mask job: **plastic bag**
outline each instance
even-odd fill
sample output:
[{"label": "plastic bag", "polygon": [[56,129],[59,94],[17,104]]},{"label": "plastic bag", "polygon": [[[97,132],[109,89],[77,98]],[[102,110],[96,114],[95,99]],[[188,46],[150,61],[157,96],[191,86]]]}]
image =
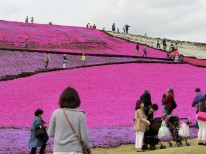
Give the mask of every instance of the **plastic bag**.
[{"label": "plastic bag", "polygon": [[160,128],[158,132],[158,138],[161,139],[169,136],[169,131],[167,127],[166,128],[166,124],[165,121],[163,121]]},{"label": "plastic bag", "polygon": [[178,132],[178,135],[182,137],[186,137],[190,136],[189,126],[185,123],[185,122],[181,124]]}]

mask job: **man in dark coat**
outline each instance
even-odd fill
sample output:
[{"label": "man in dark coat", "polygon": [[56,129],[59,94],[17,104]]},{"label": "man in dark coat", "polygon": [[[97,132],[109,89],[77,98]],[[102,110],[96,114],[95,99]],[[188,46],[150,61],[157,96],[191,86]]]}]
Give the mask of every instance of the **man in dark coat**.
[{"label": "man in dark coat", "polygon": [[147,108],[151,106],[152,104],[151,99],[150,90],[148,89],[146,89],[144,93],[140,98],[140,100],[142,100],[144,104],[144,107]]}]

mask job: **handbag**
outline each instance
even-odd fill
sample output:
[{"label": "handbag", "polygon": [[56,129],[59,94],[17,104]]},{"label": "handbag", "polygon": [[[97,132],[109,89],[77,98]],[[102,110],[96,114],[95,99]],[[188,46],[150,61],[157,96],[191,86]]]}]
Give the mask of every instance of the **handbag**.
[{"label": "handbag", "polygon": [[166,128],[166,124],[165,121],[163,121],[160,128],[158,132],[158,138],[160,138],[161,139],[166,137],[169,136],[169,131],[167,127]]},{"label": "handbag", "polygon": [[[197,114],[197,119],[202,121],[206,121],[206,112],[201,112],[200,110],[200,106],[202,105],[199,105],[199,112]],[[206,101],[205,103],[205,108],[206,106]],[[203,103],[203,102],[202,101],[202,103]]]},{"label": "handbag", "polygon": [[80,134],[77,134],[69,119],[67,115],[66,114],[65,110],[62,109],[64,113],[65,117],[67,121],[67,122],[71,128],[73,132],[74,133],[77,140],[80,144],[82,146],[83,154],[90,154],[90,150],[86,148],[85,144],[84,143],[79,135]]},{"label": "handbag", "polygon": [[186,137],[190,136],[189,126],[184,122],[180,125],[180,127],[178,131],[178,135],[182,137]]},{"label": "handbag", "polygon": [[41,125],[35,128],[35,136],[36,138],[40,138],[44,136],[45,135],[45,131],[43,127]]},{"label": "handbag", "polygon": [[197,115],[197,119],[202,121],[206,121],[206,112],[203,112],[199,111]]}]

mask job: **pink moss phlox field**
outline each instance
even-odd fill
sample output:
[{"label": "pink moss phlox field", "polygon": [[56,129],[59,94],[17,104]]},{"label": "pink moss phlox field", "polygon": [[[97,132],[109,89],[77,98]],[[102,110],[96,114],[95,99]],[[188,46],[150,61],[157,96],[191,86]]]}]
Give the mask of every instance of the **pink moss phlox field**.
[{"label": "pink moss phlox field", "polygon": [[[134,43],[130,43],[118,38],[112,37],[98,30],[88,29],[81,27],[64,26],[41,24],[35,24],[15,22],[9,22],[0,20],[0,41],[2,42],[0,45],[1,48],[24,48],[25,40],[28,39],[28,45],[29,49],[33,49],[57,51],[82,53],[83,52],[93,54],[106,54],[127,55],[135,55],[136,46]],[[150,48],[148,48],[148,57],[155,57],[166,58],[166,53]],[[141,53],[143,49],[143,46],[140,46]]]},{"label": "pink moss phlox field", "polygon": [[[1,100],[0,117],[1,117],[0,126],[30,126],[34,116],[34,111],[38,108],[42,108],[44,111],[44,119],[48,124],[53,111],[58,108],[58,101],[60,94],[66,87],[71,86],[75,88],[79,92],[81,99],[81,109],[85,110],[87,115],[88,125],[90,128],[101,127],[133,126],[134,109],[135,103],[143,92],[145,88],[150,88],[151,92],[152,102],[160,105],[160,107],[162,94],[167,92],[168,87],[173,86],[175,93],[175,98],[178,106],[174,113],[181,117],[190,117],[193,123],[195,122],[195,110],[197,109],[191,107],[191,104],[196,94],[195,94],[194,89],[199,86],[205,94],[205,87],[206,83],[205,79],[206,75],[206,69],[183,64],[179,65],[169,64],[164,65],[160,64],[127,64],[123,65],[105,66],[55,72],[39,74],[34,76],[0,83],[0,96]],[[155,115],[160,117],[161,113],[161,108]]]},{"label": "pink moss phlox field", "polygon": [[184,57],[184,61],[189,63],[195,65],[206,67],[206,60],[204,59],[199,59],[187,57]]}]

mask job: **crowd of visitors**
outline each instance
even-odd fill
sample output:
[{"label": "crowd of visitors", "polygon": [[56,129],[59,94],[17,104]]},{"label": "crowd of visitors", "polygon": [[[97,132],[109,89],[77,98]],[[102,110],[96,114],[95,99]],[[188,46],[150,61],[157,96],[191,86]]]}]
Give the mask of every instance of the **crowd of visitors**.
[{"label": "crowd of visitors", "polygon": [[85,26],[87,27],[85,28],[96,29],[96,25],[94,23],[93,25],[89,23]]},{"label": "crowd of visitors", "polygon": [[[68,86],[62,93],[59,100],[59,104],[60,108],[53,112],[47,134],[46,128],[47,128],[46,124],[43,120],[43,110],[39,109],[35,110],[35,117],[32,123],[31,131],[28,146],[31,150],[31,154],[35,154],[39,146],[40,148],[39,154],[43,154],[45,150],[47,141],[48,141],[49,137],[54,137],[54,141],[53,154],[59,154],[64,153],[83,154],[84,149],[90,154],[92,146],[89,138],[84,111],[78,109],[81,103],[80,98],[76,90]],[[158,105],[152,102],[150,91],[149,89],[145,89],[144,93],[140,97],[140,98],[136,103],[135,109],[134,124],[133,128],[136,133],[135,143],[135,147],[138,152],[143,152],[143,147],[147,147],[147,142],[145,142],[145,133],[149,126],[153,122],[154,116],[154,112],[158,110]],[[200,89],[196,87],[195,91],[197,94],[193,102],[192,103],[192,107],[197,107],[197,120],[199,128],[198,135],[198,145],[206,145],[206,95],[202,94]],[[171,87],[167,90],[167,94],[163,94],[161,102],[162,102],[162,112],[163,110],[162,118],[165,119],[171,115],[173,111],[177,106],[175,99],[174,89]],[[62,56],[65,57],[66,55]]]},{"label": "crowd of visitors", "polygon": [[[129,29],[130,26],[127,24],[123,26],[123,33],[127,33],[128,35]],[[117,33],[121,33],[120,32],[119,28],[116,28],[116,26],[114,22],[112,25],[112,31],[114,31],[114,33],[117,29]]]}]

